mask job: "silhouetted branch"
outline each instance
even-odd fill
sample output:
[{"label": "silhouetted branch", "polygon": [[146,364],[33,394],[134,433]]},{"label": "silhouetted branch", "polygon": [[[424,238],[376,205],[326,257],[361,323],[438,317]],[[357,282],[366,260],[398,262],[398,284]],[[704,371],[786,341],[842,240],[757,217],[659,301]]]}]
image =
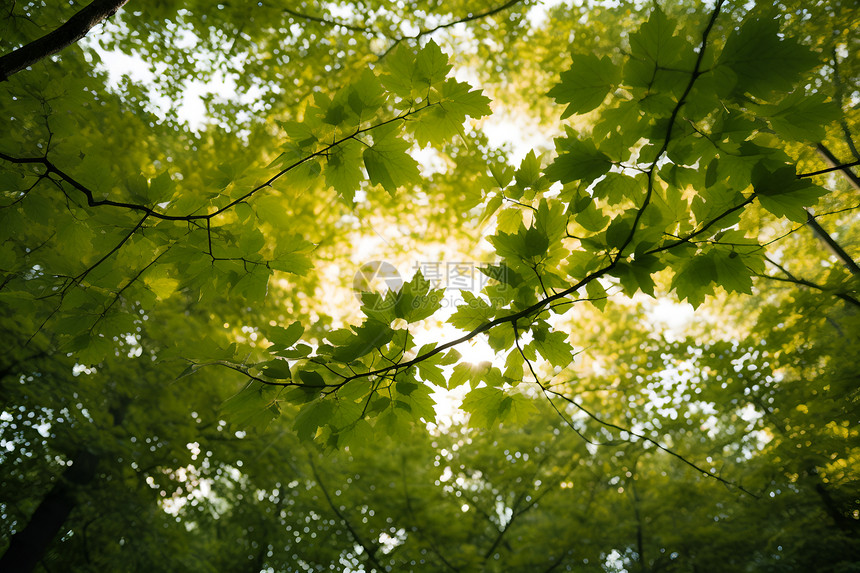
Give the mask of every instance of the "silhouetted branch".
[{"label": "silhouetted branch", "polygon": [[312,458],[310,453],[308,458],[314,478],[323,493],[326,500],[332,510],[348,530],[356,543],[363,549],[369,560],[380,572],[386,570],[378,561],[375,556],[376,549],[370,547],[358,534],[344,514],[339,510],[332,500],[328,491],[321,479]]},{"label": "silhouetted branch", "polygon": [[66,22],[56,29],[41,37],[5,55],[0,58],[0,82],[5,81],[12,75],[48,56],[58,52],[81,39],[95,26],[118,11],[129,0],[95,0],[87,6],[76,13]]}]

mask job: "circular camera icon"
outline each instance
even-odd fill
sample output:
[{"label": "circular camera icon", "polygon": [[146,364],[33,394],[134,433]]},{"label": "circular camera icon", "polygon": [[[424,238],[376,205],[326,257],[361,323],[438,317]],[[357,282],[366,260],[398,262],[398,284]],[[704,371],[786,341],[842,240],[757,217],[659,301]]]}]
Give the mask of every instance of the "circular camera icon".
[{"label": "circular camera icon", "polygon": [[[385,261],[371,261],[360,266],[353,279],[353,289],[358,300],[374,310],[385,310],[394,306],[397,297],[391,296],[386,296],[389,291],[397,293],[403,285],[403,281],[396,267],[392,264]],[[378,295],[373,301],[366,300],[361,296],[366,293],[370,293]]]}]

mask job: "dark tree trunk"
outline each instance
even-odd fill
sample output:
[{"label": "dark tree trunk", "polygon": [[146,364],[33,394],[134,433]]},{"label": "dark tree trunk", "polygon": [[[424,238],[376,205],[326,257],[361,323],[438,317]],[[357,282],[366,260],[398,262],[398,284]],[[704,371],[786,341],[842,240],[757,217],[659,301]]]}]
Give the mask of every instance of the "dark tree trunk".
[{"label": "dark tree trunk", "polygon": [[[860,276],[860,268],[852,258],[818,223],[812,215],[808,212],[808,219],[807,223],[814,233],[846,267],[850,272],[856,276]],[[838,167],[842,165],[840,170],[855,190],[860,191],[860,180],[848,167],[841,164],[832,152],[825,146],[819,143],[817,147],[819,153],[831,167]]]},{"label": "dark tree trunk", "polygon": [[[831,167],[838,167],[844,164],[838,160],[832,152],[827,147],[820,143],[818,143],[817,148],[819,153]],[[840,170],[846,177],[854,188],[860,192],[860,179],[847,167],[842,167]]]},{"label": "dark tree trunk", "polygon": [[75,14],[65,23],[58,28],[0,58],[0,82],[5,81],[13,74],[35,63],[44,58],[57,52],[81,39],[95,26],[112,15],[129,0],[94,0],[90,4]]},{"label": "dark tree trunk", "polygon": [[42,558],[53,540],[60,531],[77,502],[75,492],[79,487],[93,481],[96,476],[98,463],[97,456],[88,451],[82,451],[74,459],[72,465],[65,470],[46,496],[42,500],[25,527],[14,534],[6,551],[0,559],[0,571],[11,573],[26,573],[32,571]]},{"label": "dark tree trunk", "polygon": [[826,512],[840,530],[851,535],[857,535],[858,531],[858,526],[856,520],[850,518],[845,515],[840,508],[838,503],[834,500],[830,492],[822,482],[815,483],[815,489],[822,501],[825,508]]},{"label": "dark tree trunk", "polygon": [[[98,474],[99,456],[83,448],[75,457],[71,466],[64,471],[48,493],[41,501],[25,527],[14,534],[11,538],[9,547],[0,559],[0,573],[30,573],[42,559],[56,536],[62,529],[69,516],[78,504],[77,494],[85,486],[94,482]],[[121,425],[126,415],[130,399],[124,396],[109,410],[115,426]]]},{"label": "dark tree trunk", "polygon": [[860,276],[860,268],[853,259],[830,234],[825,231],[812,215],[808,211],[808,216],[807,223],[814,233],[845,266],[850,272],[856,276]]}]

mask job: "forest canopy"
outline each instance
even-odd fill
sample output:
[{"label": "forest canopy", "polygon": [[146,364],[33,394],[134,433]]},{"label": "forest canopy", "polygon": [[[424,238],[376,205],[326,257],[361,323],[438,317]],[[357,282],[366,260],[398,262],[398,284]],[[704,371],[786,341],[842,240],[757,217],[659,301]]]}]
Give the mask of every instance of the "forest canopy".
[{"label": "forest canopy", "polygon": [[74,0],[66,2],[6,2],[0,15],[0,571],[368,571],[540,572],[860,571],[860,271],[858,122],[860,118],[860,8],[853,0],[716,2],[596,0],[249,2]]}]

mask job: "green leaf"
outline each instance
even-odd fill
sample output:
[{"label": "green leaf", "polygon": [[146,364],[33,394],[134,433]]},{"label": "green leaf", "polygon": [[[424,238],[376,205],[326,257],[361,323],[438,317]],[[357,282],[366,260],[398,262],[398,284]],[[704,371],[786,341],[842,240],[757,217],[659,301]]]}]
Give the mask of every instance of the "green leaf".
[{"label": "green leaf", "polygon": [[290,347],[300,339],[304,331],[304,328],[299,321],[295,321],[286,328],[278,326],[267,326],[262,329],[267,339],[273,343],[273,346],[267,349],[271,352]]},{"label": "green leaf", "polygon": [[421,146],[428,144],[441,145],[457,134],[462,134],[462,126],[467,116],[478,118],[491,114],[489,106],[490,99],[483,95],[480,90],[472,90],[469,84],[452,79],[448,79],[440,86],[439,101],[433,103],[432,107],[424,110],[418,115],[418,119],[412,124],[412,128],[418,142]]},{"label": "green leaf", "polygon": [[126,189],[130,197],[135,201],[141,203],[147,202],[148,194],[148,183],[146,179],[143,175],[139,173],[126,179]]},{"label": "green leaf", "polygon": [[[514,346],[515,340],[515,333],[510,323],[506,323],[498,326],[489,331],[487,341],[490,347],[497,353],[502,352]],[[488,384],[495,385],[501,385],[507,381],[502,379],[498,368],[493,368],[490,372],[485,380]]]},{"label": "green leaf", "polygon": [[224,402],[220,409],[222,415],[231,423],[243,428],[256,428],[262,431],[280,412],[277,402],[277,398],[280,392],[279,388],[264,385],[257,382],[252,382],[244,387],[241,391]]},{"label": "green leaf", "polygon": [[644,87],[654,91],[678,89],[687,82],[689,75],[679,69],[688,68],[694,54],[691,45],[683,38],[674,34],[677,24],[666,17],[665,13],[656,5],[646,22],[635,32],[630,35],[630,58],[626,61],[624,71],[624,82],[630,85]]},{"label": "green leaf", "polygon": [[824,140],[826,133],[826,126],[838,120],[840,116],[840,110],[834,102],[828,101],[823,93],[806,94],[799,88],[787,96],[777,105],[763,105],[754,107],[757,114],[768,118],[774,130],[782,137],[802,142],[818,142]]},{"label": "green leaf", "polygon": [[373,443],[375,433],[373,428],[368,421],[362,418],[357,420],[350,426],[338,434],[338,447],[344,448],[357,447],[363,447],[370,443]]},{"label": "green leaf", "polygon": [[482,387],[471,390],[465,397],[461,406],[462,409],[470,414],[470,426],[478,428],[489,428],[493,427],[496,420],[504,415],[510,407],[510,403],[505,403],[506,394],[503,389],[492,387]]},{"label": "green leaf", "polygon": [[593,232],[598,232],[605,228],[611,219],[602,213],[594,202],[590,202],[588,207],[576,215],[575,220],[587,230]]},{"label": "green leaf", "polygon": [[338,126],[346,122],[351,117],[347,109],[342,103],[335,101],[328,101],[328,97],[318,92],[313,94],[316,105],[320,107],[323,112],[322,117],[323,122],[333,126]]},{"label": "green leaf", "polygon": [[599,280],[595,279],[588,282],[586,286],[586,294],[592,305],[594,305],[597,309],[602,310],[606,307],[607,301],[607,292],[605,288]]},{"label": "green leaf", "polygon": [[521,189],[526,189],[536,185],[540,178],[540,161],[533,150],[530,150],[521,163],[519,168],[515,171],[515,175],[517,186]]},{"label": "green leaf", "polygon": [[479,224],[482,224],[490,218],[499,208],[503,202],[503,198],[501,195],[495,194],[487,199],[483,212],[479,219]]},{"label": "green leaf", "polygon": [[297,373],[299,378],[305,386],[316,388],[321,388],[325,386],[325,382],[323,378],[319,373],[312,370],[302,370]]},{"label": "green leaf", "polygon": [[305,344],[299,344],[293,349],[287,349],[274,352],[279,356],[289,359],[293,359],[304,358],[310,355],[314,351],[311,347]]},{"label": "green leaf", "polygon": [[354,200],[354,193],[358,189],[363,178],[361,167],[361,145],[356,141],[350,140],[337,146],[328,153],[325,171],[326,184],[332,187],[343,198],[350,203]]},{"label": "green leaf", "polygon": [[384,294],[373,292],[360,292],[361,304],[361,310],[367,316],[379,322],[389,324],[397,318],[395,314],[395,309],[398,293],[388,289]]},{"label": "green leaf", "polygon": [[71,260],[79,260],[84,256],[89,255],[93,248],[92,244],[93,236],[92,232],[88,226],[82,223],[71,221],[66,223],[57,230],[56,241],[62,252],[68,256]]},{"label": "green leaf", "polygon": [[291,234],[286,237],[281,238],[276,247],[274,253],[274,259],[269,262],[269,267],[273,269],[292,273],[298,275],[305,275],[314,266],[307,255],[315,246],[298,235]]},{"label": "green leaf", "polygon": [[459,329],[470,331],[491,319],[494,315],[495,311],[483,298],[477,297],[470,292],[463,290],[462,295],[465,303],[457,306],[455,311],[452,315],[448,322]]},{"label": "green leaf", "polygon": [[456,365],[449,380],[447,385],[448,389],[453,389],[467,382],[470,383],[471,388],[475,388],[487,375],[490,371],[492,366],[490,362],[485,361],[478,364],[474,364],[463,362]]},{"label": "green leaf", "polygon": [[501,420],[519,426],[525,424],[532,415],[538,411],[533,400],[517,392],[508,392],[502,407]]},{"label": "green leaf", "polygon": [[621,249],[630,237],[635,219],[636,211],[632,211],[621,215],[612,220],[606,232],[606,241],[608,246],[612,248]]},{"label": "green leaf", "polygon": [[644,185],[635,178],[621,173],[610,172],[606,174],[604,178],[595,184],[594,189],[594,198],[605,199],[608,204],[612,205],[616,205],[628,200],[637,200],[644,193]]},{"label": "green leaf", "polygon": [[418,364],[418,374],[421,379],[437,386],[443,387],[447,387],[447,381],[444,374],[439,366],[429,362],[425,361]]},{"label": "green leaf", "polygon": [[414,77],[419,83],[431,86],[436,84],[444,79],[452,67],[448,62],[448,57],[442,52],[440,47],[432,38],[418,53],[415,59]]},{"label": "green leaf", "polygon": [[444,289],[430,291],[430,282],[425,279],[419,270],[415,274],[410,282],[404,283],[397,296],[395,307],[395,314],[398,318],[402,318],[410,323],[422,320],[430,316],[441,307],[444,296]]},{"label": "green leaf", "polygon": [[293,428],[300,439],[304,441],[309,441],[313,439],[317,433],[318,428],[330,422],[334,412],[334,405],[333,400],[327,399],[319,399],[302,407],[299,412],[294,421]]},{"label": "green leaf", "polygon": [[525,361],[522,354],[518,348],[514,348],[509,352],[505,362],[505,367],[504,376],[508,378],[517,379],[522,379],[523,377]]},{"label": "green leaf", "polygon": [[335,360],[346,363],[351,362],[385,345],[392,339],[394,332],[388,324],[384,324],[370,319],[363,323],[360,327],[354,329],[354,334],[348,338],[347,342],[336,349],[332,356]]},{"label": "green leaf", "polygon": [[460,118],[458,123],[462,123],[467,116],[476,119],[487,116],[492,113],[490,106],[491,100],[479,89],[473,89],[470,84],[449,78],[442,85],[439,91],[440,99],[439,107],[445,108],[449,115]]},{"label": "green leaf", "polygon": [[631,151],[637,144],[642,137],[648,137],[651,131],[651,115],[643,108],[647,107],[641,102],[633,100],[618,102],[615,107],[609,108],[602,111],[592,130],[592,139],[599,144],[601,149],[613,159],[619,161],[626,161],[631,156]]},{"label": "green leaf", "polygon": [[159,300],[163,300],[170,297],[177,289],[179,285],[179,280],[164,275],[165,270],[149,274],[143,279],[146,286],[155,293]]},{"label": "green leaf", "polygon": [[507,266],[515,270],[531,269],[536,261],[544,258],[550,245],[549,240],[544,230],[536,226],[526,228],[521,225],[515,235],[500,231],[488,239],[495,248],[498,255],[504,258]]},{"label": "green leaf", "polygon": [[363,156],[366,170],[371,183],[380,185],[393,196],[396,190],[400,187],[419,180],[420,176],[417,162],[406,152],[409,148],[409,144],[398,137],[399,129],[396,124],[390,124],[373,130],[374,141],[372,146],[365,149]]},{"label": "green leaf", "polygon": [[509,185],[514,176],[515,169],[505,163],[492,163],[490,166],[490,171],[498,186],[503,189]]},{"label": "green leaf", "polygon": [[751,272],[744,263],[743,259],[737,252],[730,250],[715,249],[713,253],[713,259],[719,285],[723,287],[727,292],[736,292],[748,294],[752,294],[752,283]]},{"label": "green leaf", "polygon": [[263,375],[270,378],[279,379],[290,379],[292,375],[289,367],[289,363],[283,360],[278,360],[276,359],[256,365]]},{"label": "green leaf", "polygon": [[147,192],[147,198],[150,203],[155,204],[161,203],[171,198],[174,192],[175,185],[171,178],[169,173],[165,171],[150,181]]},{"label": "green leaf", "polygon": [[706,295],[713,293],[713,283],[718,280],[716,265],[711,254],[705,253],[688,259],[675,274],[672,283],[672,287],[678,295],[679,300],[687,300],[695,309],[704,301]]},{"label": "green leaf", "polygon": [[778,217],[786,217],[795,222],[803,223],[807,220],[808,214],[805,208],[814,204],[818,197],[824,195],[826,191],[814,185],[807,179],[797,179],[793,166],[781,167],[772,172],[761,162],[754,169],[752,175],[752,183],[759,201],[763,207]]},{"label": "green leaf", "polygon": [[757,97],[769,97],[772,93],[788,92],[800,78],[802,73],[810,69],[818,63],[817,56],[792,38],[780,39],[779,23],[773,19],[758,19],[752,18],[743,23],[740,28],[731,33],[717,63],[733,69],[738,78],[737,89]]},{"label": "green leaf", "polygon": [[653,273],[658,271],[664,266],[656,256],[652,255],[637,255],[634,260],[628,262],[622,261],[618,262],[612,270],[610,274],[619,278],[623,289],[627,296],[632,296],[639,290],[648,295],[654,297],[654,293],[655,283],[652,277]]},{"label": "green leaf", "polygon": [[634,58],[643,58],[661,66],[667,66],[679,60],[684,55],[684,49],[687,44],[684,39],[674,34],[677,24],[668,18],[659,6],[655,6],[646,22],[642,24],[638,30],[630,35],[630,42],[631,52]]},{"label": "green leaf", "polygon": [[385,58],[384,67],[380,80],[384,87],[408,102],[411,103],[413,84],[413,76],[415,68],[415,54],[405,45],[401,43]]},{"label": "green leaf", "polygon": [[350,86],[346,96],[347,102],[354,113],[361,119],[367,119],[379,109],[385,100],[385,94],[380,83],[379,79],[371,70],[367,69],[363,71],[360,80]]},{"label": "green leaf", "polygon": [[496,221],[496,229],[501,232],[507,233],[509,234],[523,226],[523,213],[521,209],[516,207],[503,209],[497,216]]},{"label": "green leaf", "polygon": [[202,367],[200,364],[191,363],[176,377],[176,381],[194,374]]},{"label": "green leaf", "polygon": [[567,226],[567,217],[564,206],[561,202],[553,200],[549,201],[542,199],[537,209],[534,213],[534,227],[540,230],[541,234],[547,238],[549,243],[553,245],[558,242],[564,237]]},{"label": "green leaf", "polygon": [[607,155],[599,151],[591,140],[582,141],[575,137],[572,132],[568,131],[568,137],[555,139],[556,147],[559,154],[551,165],[545,171],[547,178],[553,181],[559,181],[564,184],[573,181],[579,181],[590,182],[605,174],[611,169],[612,163]]},{"label": "green leaf", "polygon": [[596,256],[592,253],[581,250],[573,250],[567,258],[567,263],[564,268],[568,275],[576,279],[584,278],[590,271],[595,270],[600,262],[600,258]]},{"label": "green leaf", "polygon": [[388,408],[382,415],[380,415],[374,428],[378,430],[377,434],[382,434],[393,438],[397,440],[402,440],[408,437],[412,429],[412,418],[409,412],[402,407],[396,407],[400,404],[392,404],[393,407]]},{"label": "green leaf", "polygon": [[549,91],[547,95],[555,99],[558,104],[569,104],[561,116],[563,120],[573,114],[580,114],[593,110],[601,104],[606,96],[618,82],[620,74],[618,69],[607,55],[601,58],[591,54],[578,54],[573,56],[571,68],[561,74],[559,83]]},{"label": "green leaf", "polygon": [[249,272],[244,273],[241,277],[235,284],[230,294],[234,297],[240,298],[249,303],[263,302],[268,291],[268,280],[271,273],[265,266],[256,266]]},{"label": "green leaf", "polygon": [[[319,140],[312,126],[308,123],[292,121],[277,121],[278,125],[283,129],[289,141],[289,145],[284,147],[290,151],[298,151],[300,156],[303,152],[314,151]],[[271,167],[285,158],[281,156],[274,161],[270,166]]]},{"label": "green leaf", "polygon": [[[407,406],[413,420],[418,420],[422,419],[426,422],[430,422],[435,421],[435,411],[434,407],[435,403],[429,395],[434,391],[429,385],[404,382],[398,382],[396,388],[398,395],[397,403]],[[444,379],[441,379],[439,385],[444,387]],[[404,388],[405,392],[401,392],[401,387]]]},{"label": "green leaf", "polygon": [[545,232],[537,227],[533,226],[526,229],[523,238],[524,247],[522,254],[527,258],[539,257],[545,254],[549,247],[549,240]]},{"label": "green leaf", "polygon": [[573,360],[574,354],[573,349],[567,341],[567,334],[558,330],[554,331],[550,331],[548,327],[538,328],[532,330],[534,338],[532,343],[540,354],[554,366],[561,368],[565,367]]}]

